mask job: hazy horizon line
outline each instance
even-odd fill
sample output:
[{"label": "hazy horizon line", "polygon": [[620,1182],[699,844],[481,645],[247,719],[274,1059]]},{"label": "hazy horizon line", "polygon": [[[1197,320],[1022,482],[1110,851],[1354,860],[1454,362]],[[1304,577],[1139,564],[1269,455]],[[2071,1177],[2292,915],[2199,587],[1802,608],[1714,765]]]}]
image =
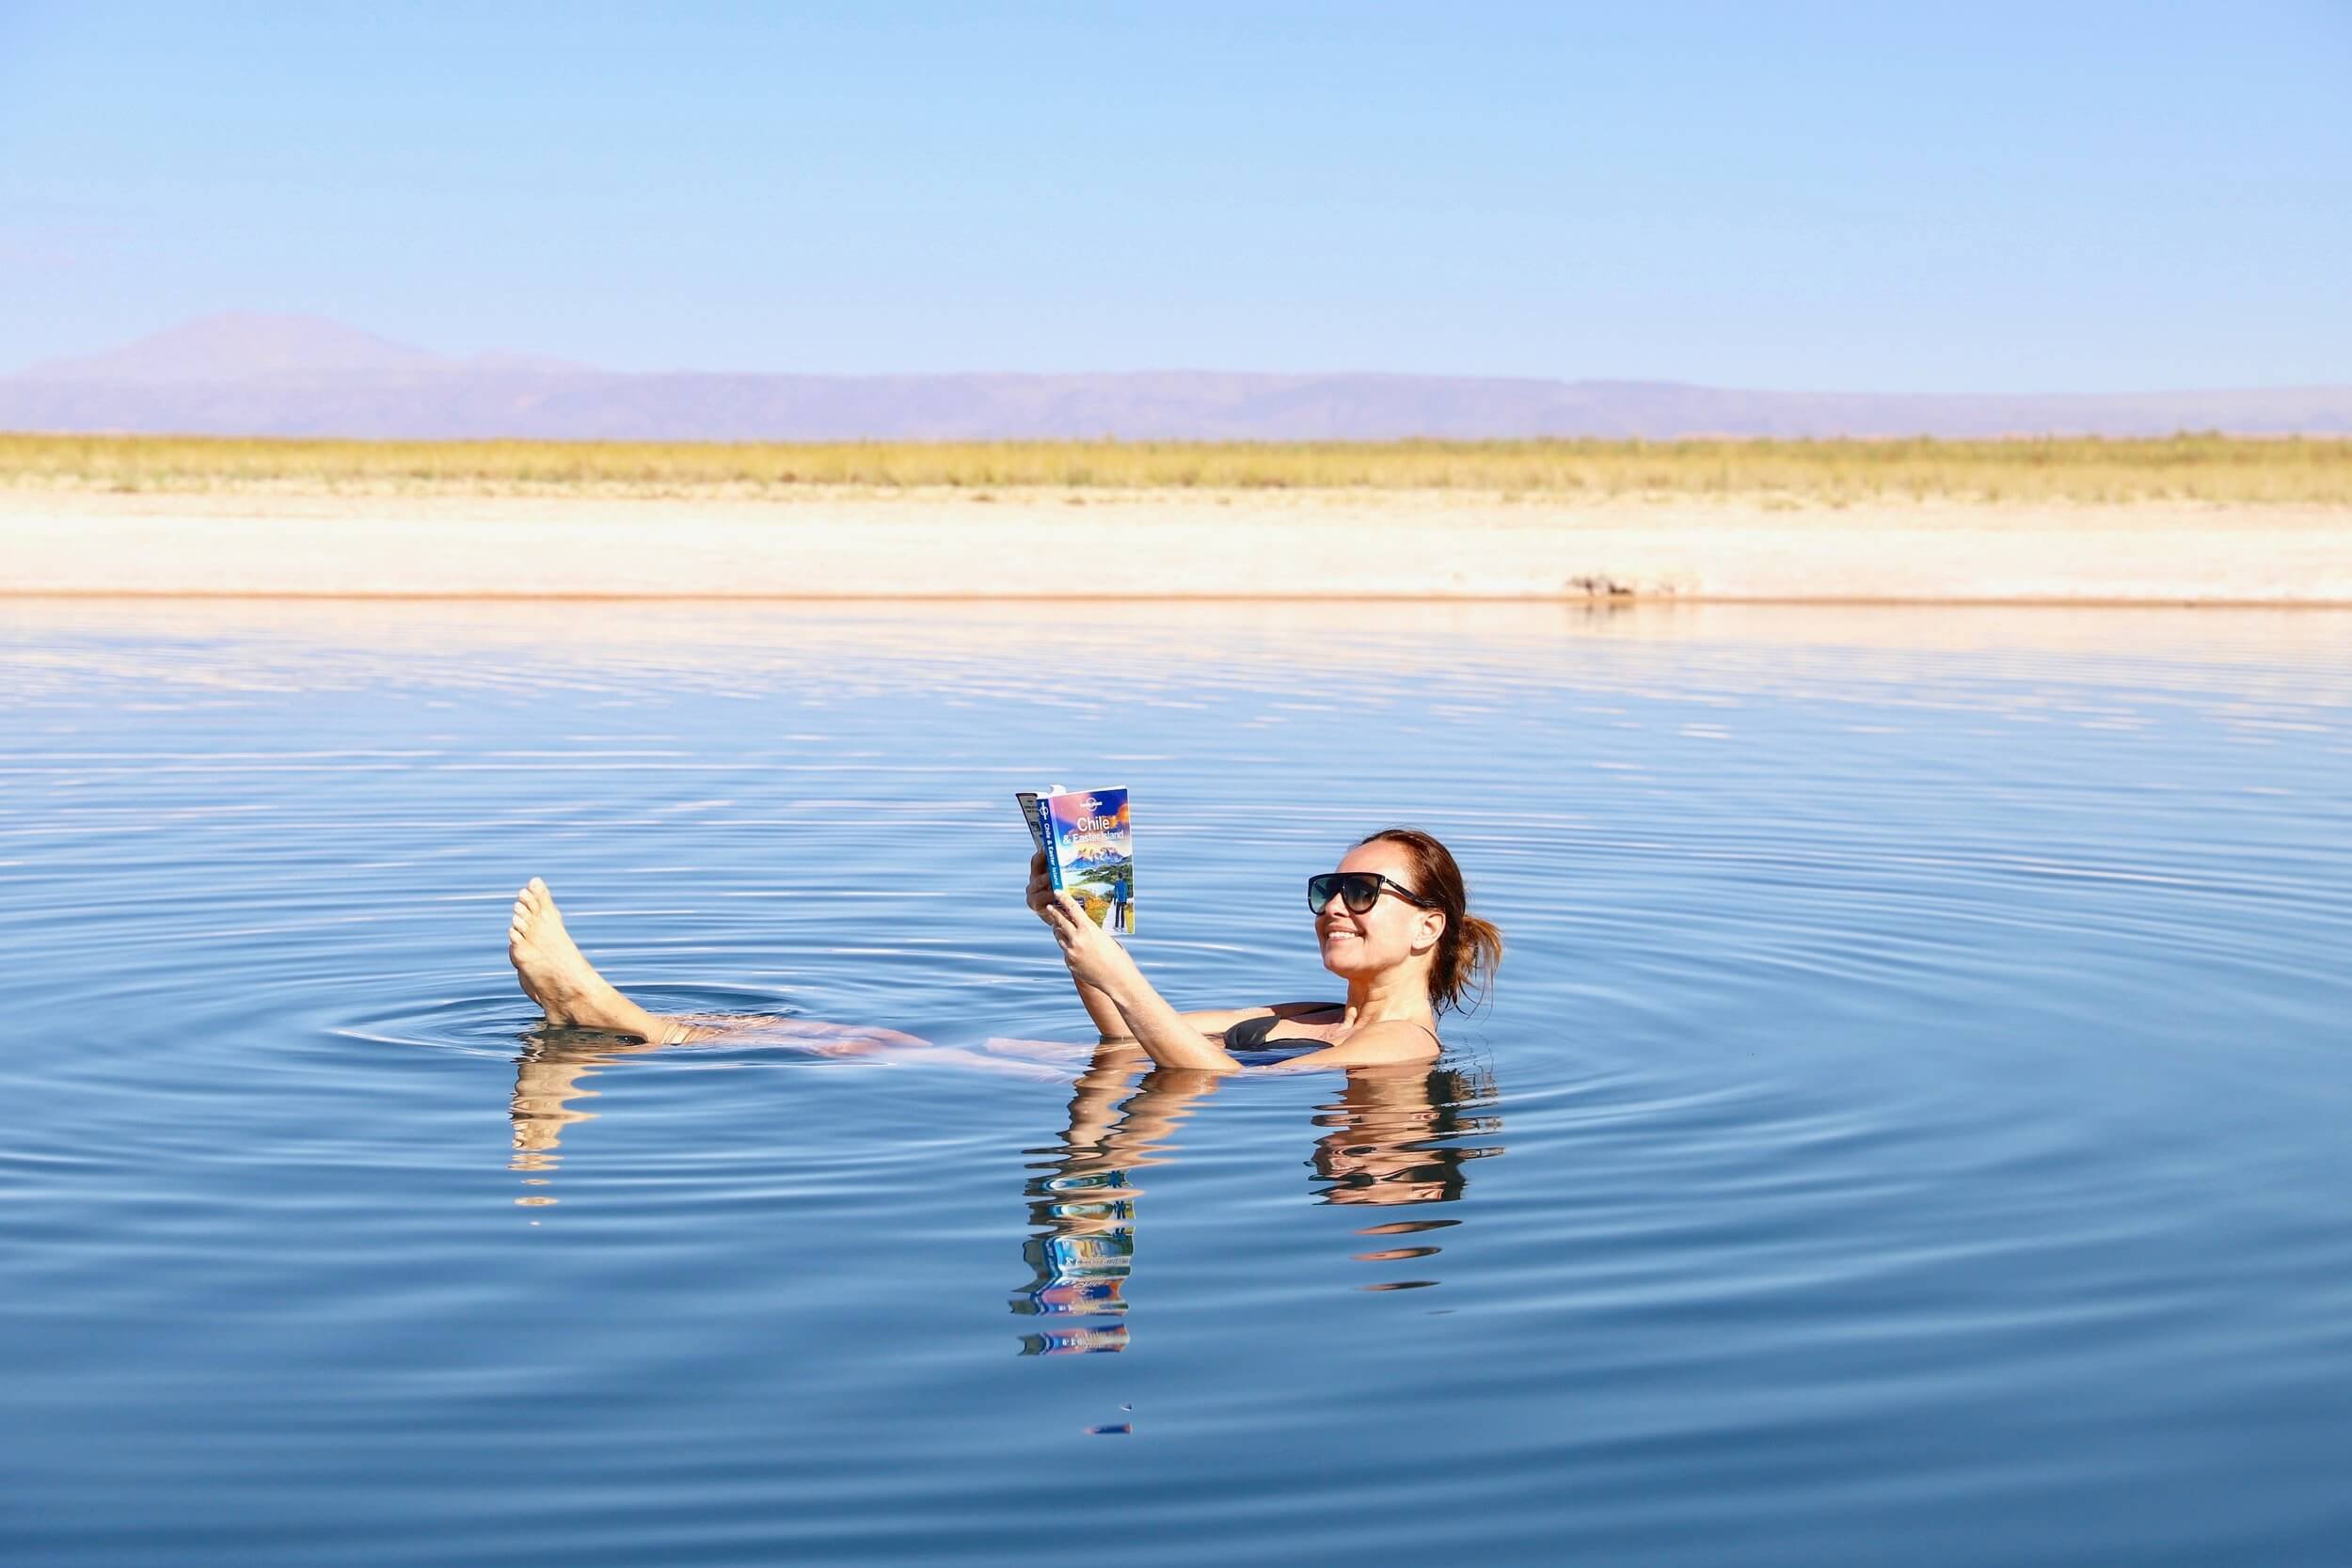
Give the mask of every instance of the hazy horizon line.
[{"label": "hazy horizon line", "polygon": [[[46,356],[0,372],[0,379],[21,382],[147,382],[153,384],[294,379],[307,377],[452,373],[565,374],[633,379],[751,377],[865,382],[969,379],[1030,380],[1197,376],[1298,380],[1356,379],[1544,386],[1654,388],[1802,397],[2066,399],[2336,390],[2352,386],[2352,371],[2341,381],[2321,381],[2038,388],[1986,388],[1886,390],[1856,386],[1733,383],[1631,373],[1455,370],[1404,370],[1365,365],[1304,368],[1170,363],[1013,369],[983,367],[866,370],[673,364],[656,368],[616,368],[562,353],[503,346],[454,352],[398,339],[342,319],[311,312],[239,309],[185,318],[127,339],[73,354]],[[119,373],[83,368],[210,328],[233,326],[320,329],[427,363],[338,366],[325,363],[190,374]]]}]

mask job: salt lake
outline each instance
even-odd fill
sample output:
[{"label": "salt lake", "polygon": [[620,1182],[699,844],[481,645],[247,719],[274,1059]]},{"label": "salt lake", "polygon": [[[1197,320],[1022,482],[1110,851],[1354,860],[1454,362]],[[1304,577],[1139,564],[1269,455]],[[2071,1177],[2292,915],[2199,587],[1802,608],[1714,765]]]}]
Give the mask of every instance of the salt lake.
[{"label": "salt lake", "polygon": [[[1756,1564],[2343,1563],[2352,1537],[2352,612],[1709,606],[307,603],[0,602],[0,1556],[54,1565],[1217,1561]],[[1214,1085],[1084,1073],[1091,1035],[1021,889],[1028,847],[1011,791],[1055,781],[1133,790],[1140,961],[1179,1006],[1326,997],[1300,885],[1368,830],[1411,822],[1449,841],[1509,948],[1497,986],[1422,1084],[1247,1074]],[[553,885],[586,952],[649,1006],[888,1025],[933,1048],[849,1060],[757,1039],[633,1053],[540,1030],[502,956],[508,899],[534,873]]]}]

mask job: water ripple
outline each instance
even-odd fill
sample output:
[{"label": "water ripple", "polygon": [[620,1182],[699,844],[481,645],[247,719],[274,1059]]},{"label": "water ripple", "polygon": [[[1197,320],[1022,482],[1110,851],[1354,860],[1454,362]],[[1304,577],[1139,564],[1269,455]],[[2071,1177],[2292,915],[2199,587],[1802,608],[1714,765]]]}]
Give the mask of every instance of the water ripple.
[{"label": "water ripple", "polygon": [[[1375,626],[1351,607],[550,607],[15,604],[0,620],[0,940],[9,946],[11,1136],[1,1149],[0,1449],[31,1509],[0,1510],[0,1547],[41,1563],[897,1560],[1023,1564],[1089,1524],[1043,1488],[1078,1460],[1117,1488],[1115,1551],[1138,1564],[1295,1556],[1671,1563],[2331,1561],[2352,1527],[2334,1457],[2352,1438],[2351,1059],[2352,617],[2327,615],[1386,606]],[[1052,776],[1127,783],[1139,801],[1144,964],[1173,998],[1200,1006],[1324,996],[1298,887],[1368,827],[1419,821],[1454,843],[1511,950],[1489,1007],[1450,1022],[1433,1072],[1188,1082],[1098,1059],[1049,944],[1023,909],[1011,790]],[[533,873],[556,884],[578,937],[618,983],[657,1009],[771,1021],[730,1037],[656,1051],[540,1027],[502,961],[505,901]],[[846,1053],[825,1023],[900,1031],[923,1043]]]}]

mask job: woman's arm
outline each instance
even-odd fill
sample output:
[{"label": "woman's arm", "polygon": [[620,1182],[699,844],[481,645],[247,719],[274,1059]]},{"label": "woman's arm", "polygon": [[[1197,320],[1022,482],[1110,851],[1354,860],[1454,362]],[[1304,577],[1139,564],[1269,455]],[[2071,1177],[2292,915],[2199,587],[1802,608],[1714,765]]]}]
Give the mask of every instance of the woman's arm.
[{"label": "woman's arm", "polygon": [[[1131,1038],[1130,1030],[1111,999],[1100,989],[1078,977],[1073,969],[1073,978],[1079,998],[1096,1027],[1100,1040],[1107,1042]],[[1026,897],[1030,908],[1041,913],[1054,895],[1046,871],[1045,857],[1041,851],[1032,851]]]},{"label": "woman's arm", "polygon": [[[1130,1037],[1161,1067],[1221,1071],[1238,1071],[1243,1065],[1178,1012],[1145,980],[1126,949],[1096,925],[1067,893],[1036,889],[1034,877],[1030,903],[1055,934],[1082,999],[1107,1037]],[[1115,1025],[1098,1012],[1091,990],[1109,1004]]]}]

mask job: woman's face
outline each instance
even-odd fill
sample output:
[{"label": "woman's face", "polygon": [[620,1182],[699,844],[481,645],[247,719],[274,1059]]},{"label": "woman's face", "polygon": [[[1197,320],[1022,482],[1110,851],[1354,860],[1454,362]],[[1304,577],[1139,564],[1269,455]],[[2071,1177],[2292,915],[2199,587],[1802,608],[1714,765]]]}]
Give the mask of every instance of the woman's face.
[{"label": "woman's face", "polygon": [[[1324,964],[1332,974],[1346,977],[1370,976],[1431,953],[1443,930],[1444,917],[1439,911],[1421,909],[1384,888],[1381,897],[1361,913],[1352,912],[1337,894],[1315,912],[1315,927]],[[1397,884],[1421,892],[1410,856],[1404,847],[1384,840],[1353,848],[1339,863],[1338,871],[1382,874]]]}]

